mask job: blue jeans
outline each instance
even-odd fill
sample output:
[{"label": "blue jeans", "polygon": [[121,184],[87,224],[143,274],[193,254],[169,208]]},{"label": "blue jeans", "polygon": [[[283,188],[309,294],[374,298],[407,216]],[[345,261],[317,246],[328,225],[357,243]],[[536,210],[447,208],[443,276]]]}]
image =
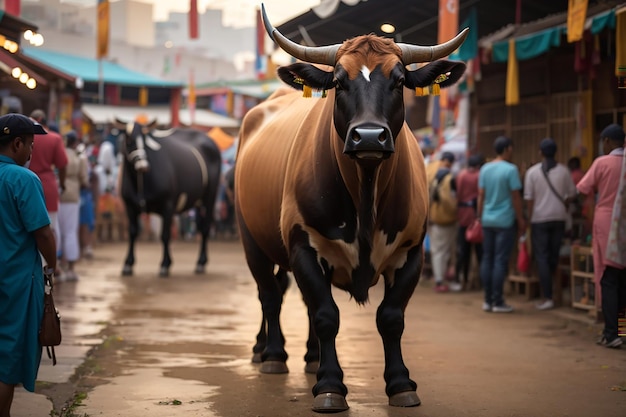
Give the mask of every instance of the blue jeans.
[{"label": "blue jeans", "polygon": [[483,227],[483,254],[480,269],[481,280],[483,284],[485,298],[485,302],[491,305],[500,306],[504,304],[503,295],[503,288],[506,277],[508,273],[509,259],[516,240],[516,226],[514,225],[508,228]]},{"label": "blue jeans", "polygon": [[552,299],[553,295],[553,275],[556,271],[558,267],[560,250],[565,228],[565,221],[548,221],[550,222],[534,223],[531,224],[532,246],[533,257],[535,258],[540,283],[543,295],[546,299]]}]

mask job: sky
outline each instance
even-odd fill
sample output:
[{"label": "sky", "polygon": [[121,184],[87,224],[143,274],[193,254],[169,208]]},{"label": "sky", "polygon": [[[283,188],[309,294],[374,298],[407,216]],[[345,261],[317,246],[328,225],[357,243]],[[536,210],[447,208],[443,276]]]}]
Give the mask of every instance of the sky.
[{"label": "sky", "polygon": [[[275,26],[284,22],[309,10],[311,7],[319,4],[321,0],[197,0],[199,13],[201,13],[207,8],[223,10],[223,23],[228,26],[242,27],[243,26],[254,26],[255,22],[255,10],[263,2],[272,23]],[[166,20],[169,12],[188,12],[190,0],[136,0],[147,3],[152,3],[154,6],[154,19],[158,21],[161,20]]]}]

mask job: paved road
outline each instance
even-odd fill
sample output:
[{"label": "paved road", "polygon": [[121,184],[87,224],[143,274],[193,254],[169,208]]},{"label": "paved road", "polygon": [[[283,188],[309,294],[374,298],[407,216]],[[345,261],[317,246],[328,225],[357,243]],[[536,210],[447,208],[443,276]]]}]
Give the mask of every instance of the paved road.
[{"label": "paved road", "polygon": [[[198,247],[189,242],[176,242],[173,247],[174,264],[169,279],[156,278],[161,249],[157,243],[140,242],[134,277],[119,277],[125,246],[108,244],[98,247],[95,260],[79,264],[80,282],[57,285],[57,303],[63,316],[64,343],[56,352],[60,363],[53,368],[45,358],[39,373],[38,395],[18,391],[12,413],[19,417],[48,416],[53,405],[45,396],[53,397],[57,411],[78,391],[88,395],[72,415],[68,410],[61,415],[138,417],[142,416],[310,416],[314,378],[303,373],[307,315],[295,284],[288,290],[282,320],[287,341],[289,375],[259,375],[257,367],[250,362],[252,345],[260,322],[260,309],[255,289],[238,242],[211,242],[208,273],[200,277],[192,273]],[[334,292],[341,311],[341,326],[337,344],[351,408],[340,416],[507,417],[550,417],[625,416],[626,410],[626,374],[626,349],[612,351],[593,344],[600,327],[582,313],[566,307],[541,313],[520,297],[508,298],[517,311],[507,316],[481,312],[481,293],[435,294],[426,280],[418,288],[408,308],[403,346],[405,361],[418,385],[422,406],[406,409],[388,407],[384,391],[382,346],[375,328],[375,310],[383,294],[380,285],[370,290],[371,304],[359,308],[343,291]]]}]

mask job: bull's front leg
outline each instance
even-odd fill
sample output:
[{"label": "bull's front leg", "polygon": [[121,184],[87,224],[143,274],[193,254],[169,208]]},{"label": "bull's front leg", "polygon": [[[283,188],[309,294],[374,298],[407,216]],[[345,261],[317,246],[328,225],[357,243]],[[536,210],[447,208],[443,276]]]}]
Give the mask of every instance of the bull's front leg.
[{"label": "bull's front leg", "polygon": [[409,372],[403,361],[401,346],[401,339],[404,329],[404,312],[418,282],[422,266],[422,256],[421,245],[410,250],[407,256],[407,261],[403,267],[395,271],[395,276],[390,286],[389,280],[385,279],[385,292],[384,297],[377,311],[377,328],[382,338],[385,355],[385,365],[384,376],[386,383],[386,393],[389,398],[389,405],[403,407],[416,406],[420,404],[420,400],[416,393],[417,384],[409,378]]},{"label": "bull's front leg", "polygon": [[348,391],[343,382],[343,372],[338,361],[336,349],[336,338],[339,328],[339,310],[332,296],[331,287],[331,272],[329,268],[322,269],[318,261],[316,251],[308,243],[308,238],[303,231],[294,231],[291,241],[295,243],[290,254],[290,261],[293,272],[306,304],[312,314],[312,320],[319,342],[319,367],[317,371],[317,381],[312,390],[314,397],[313,410],[317,412],[337,412],[344,411],[349,408],[345,399]]},{"label": "bull's front leg", "polygon": [[137,209],[127,202],[126,205],[126,213],[127,213],[129,232],[128,230],[129,237],[128,252],[124,264],[122,272],[122,276],[129,276],[133,275],[133,266],[135,261],[134,252],[134,245],[139,233],[139,210]]},{"label": "bull's front leg", "polygon": [[160,277],[167,277],[169,274],[169,270],[172,262],[170,254],[170,250],[169,245],[171,237],[171,233],[172,223],[174,212],[173,208],[168,203],[162,213],[162,225],[161,238],[163,250],[162,259],[159,274]]}]

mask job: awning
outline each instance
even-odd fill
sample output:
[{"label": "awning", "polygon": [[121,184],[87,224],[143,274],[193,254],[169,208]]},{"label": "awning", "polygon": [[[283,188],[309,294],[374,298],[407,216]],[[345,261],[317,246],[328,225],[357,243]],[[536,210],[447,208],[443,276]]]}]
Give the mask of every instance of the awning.
[{"label": "awning", "polygon": [[[100,124],[109,123],[116,118],[126,121],[130,121],[134,120],[139,116],[144,116],[149,120],[156,120],[158,124],[167,126],[171,124],[171,111],[169,106],[119,106],[96,104],[83,104],[81,108],[83,115],[90,119],[93,123]],[[196,109],[194,124],[209,127],[236,128],[240,125],[239,121],[235,119],[220,115],[216,113],[201,109]],[[179,119],[182,124],[192,125],[189,110],[182,108],[179,112]]]},{"label": "awning", "polygon": [[246,85],[233,85],[231,88],[233,93],[235,94],[261,99],[265,99],[268,97],[279,88],[287,86],[288,85],[279,80],[268,80],[270,81],[265,81],[254,84]]},{"label": "awning", "polygon": [[0,69],[1,68],[10,75],[12,74],[12,68],[18,67],[36,81],[38,85],[47,85],[47,81],[45,78],[23,63],[18,61],[11,53],[6,51],[2,48],[0,48],[0,62],[6,65],[0,65]]}]

